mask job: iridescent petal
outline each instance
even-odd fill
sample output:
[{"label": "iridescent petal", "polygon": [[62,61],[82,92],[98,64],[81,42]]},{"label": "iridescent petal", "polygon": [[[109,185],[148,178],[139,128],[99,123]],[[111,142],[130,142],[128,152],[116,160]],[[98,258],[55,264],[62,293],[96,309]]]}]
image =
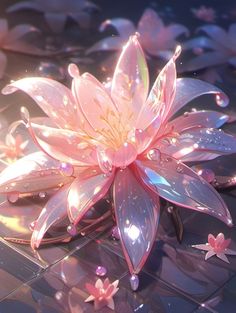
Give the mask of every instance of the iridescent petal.
[{"label": "iridescent petal", "polygon": [[173,24],[166,27],[166,31],[168,35],[168,37],[172,39],[173,40],[177,37],[184,34],[184,35],[189,36],[189,30],[184,25],[178,24]]},{"label": "iridescent petal", "polygon": [[107,149],[106,152],[106,154],[112,164],[117,167],[125,167],[132,163],[136,158],[137,156],[137,151],[136,147],[132,144],[128,143],[123,144],[118,150],[111,149]]},{"label": "iridescent petal", "polygon": [[92,165],[97,164],[96,152],[96,148],[94,143],[90,142],[87,138],[85,138],[78,132],[68,130],[64,129],[55,128],[44,126],[34,123],[29,123],[28,128],[31,136],[39,147],[47,154],[53,158],[62,162],[70,163],[74,165],[81,166]]},{"label": "iridescent petal", "polygon": [[74,181],[71,185],[68,196],[68,207],[67,209],[69,218],[73,224],[77,224],[86,212],[99,200],[105,196],[113,180],[114,176],[114,171],[106,175],[97,167],[91,167],[85,170],[77,175],[76,179]]},{"label": "iridescent petal", "polygon": [[164,25],[161,18],[158,15],[158,14],[152,9],[147,8],[144,12],[138,24],[138,28],[137,29],[141,36],[141,40],[145,47],[145,42],[147,42],[154,41],[157,33],[163,29]]},{"label": "iridescent petal", "polygon": [[142,180],[150,189],[154,191],[160,196],[183,207],[191,208],[191,209],[211,215],[221,220],[229,225],[232,225],[232,219],[228,210],[223,200],[213,187],[197,174],[184,164],[167,155],[162,154],[159,162],[145,161],[137,161],[137,170]]},{"label": "iridescent petal", "polygon": [[146,99],[148,91],[149,85],[149,77],[148,70],[144,54],[142,49],[138,41],[137,35],[131,36],[128,42],[123,49],[118,61],[114,74],[112,82],[111,91],[111,95],[117,106],[120,113],[122,113],[126,118],[129,125],[134,126],[142,106]]},{"label": "iridescent petal", "polygon": [[176,85],[176,70],[175,61],[178,56],[180,52],[180,47],[176,49],[176,50],[173,56],[170,60],[162,70],[158,76],[151,90],[147,100],[144,104],[140,113],[139,118],[137,124],[137,128],[144,129],[148,127],[153,121],[156,121],[157,116],[160,116],[160,122],[165,118],[169,111],[171,107],[172,102],[175,95]]},{"label": "iridescent petal", "polygon": [[213,94],[217,95],[222,99],[222,103],[221,106],[227,106],[229,100],[225,93],[224,93],[218,88],[206,82],[197,79],[187,78],[179,78],[176,82],[176,93],[170,110],[167,118],[169,119],[178,111],[183,107],[189,102],[198,97],[205,94]]},{"label": "iridescent petal", "polygon": [[114,19],[109,19],[104,21],[100,26],[99,30],[102,32],[109,26],[110,26],[114,27],[123,40],[127,40],[129,37],[135,33],[135,27],[133,23],[130,20],[122,18],[112,18]]},{"label": "iridescent petal", "polygon": [[66,217],[67,213],[67,197],[69,185],[65,185],[67,186],[62,187],[56,194],[51,197],[45,206],[42,210],[36,222],[33,233],[31,239],[31,247],[34,249],[38,248],[40,244],[42,239],[49,228],[54,224],[62,220]]},{"label": "iridescent petal", "polygon": [[20,3],[16,3],[12,5],[7,8],[6,12],[9,13],[15,12],[21,10],[26,10],[30,9],[34,10],[41,11],[40,6],[40,2],[38,1],[21,1]]},{"label": "iridescent petal", "polygon": [[216,25],[208,25],[197,28],[199,31],[203,31],[204,32],[215,41],[219,43],[219,44],[230,48],[230,44],[231,44],[229,40],[228,35],[224,29]]},{"label": "iridescent petal", "polygon": [[41,108],[59,127],[68,129],[72,129],[76,130],[79,126],[79,122],[77,116],[77,106],[70,90],[66,87],[60,83],[51,79],[45,78],[35,77],[37,78],[24,78],[14,82],[6,86],[1,92],[6,95],[14,92],[19,89],[27,93]]},{"label": "iridescent petal", "polygon": [[2,171],[0,175],[0,193],[13,193],[17,192],[22,193],[29,193],[43,191],[53,188],[57,188],[63,184],[67,183],[73,179],[71,177],[63,176],[60,170],[61,163],[50,158],[42,152],[35,152],[24,157],[18,160],[14,163]]},{"label": "iridescent petal", "polygon": [[215,66],[217,65],[226,63],[229,56],[227,52],[221,51],[214,51],[212,52],[206,52],[192,59],[185,64],[185,69],[188,71],[194,71],[210,67],[211,66]]},{"label": "iridescent petal", "polygon": [[171,121],[166,126],[165,132],[171,131],[171,130],[175,132],[180,133],[189,129],[194,128],[198,128],[202,127],[209,128],[219,128],[229,120],[229,116],[220,112],[214,111],[196,111],[194,112],[187,112]]},{"label": "iridescent petal", "polygon": [[27,24],[21,24],[16,26],[9,31],[7,36],[4,41],[4,46],[14,42],[15,41],[19,39],[25,35],[31,32],[39,32],[39,29],[31,25]]},{"label": "iridescent petal", "polygon": [[211,39],[207,37],[202,36],[200,37],[194,38],[189,40],[185,42],[184,42],[183,46],[183,50],[186,50],[200,48],[216,50],[223,49],[224,51],[224,48],[222,47],[217,43]]},{"label": "iridescent petal", "polygon": [[147,191],[139,182],[129,168],[117,172],[115,179],[113,191],[113,196],[115,208],[116,221],[119,228],[122,245],[125,257],[131,273],[138,273],[142,268],[151,250],[157,231],[160,209],[159,198],[152,193]]}]

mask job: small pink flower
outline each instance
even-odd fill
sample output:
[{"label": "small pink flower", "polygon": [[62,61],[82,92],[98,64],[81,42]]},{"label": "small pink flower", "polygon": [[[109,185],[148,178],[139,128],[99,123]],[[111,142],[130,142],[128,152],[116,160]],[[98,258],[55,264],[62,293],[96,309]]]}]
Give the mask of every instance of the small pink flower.
[{"label": "small pink flower", "polygon": [[229,261],[225,254],[232,255],[236,255],[236,251],[227,248],[231,244],[231,239],[225,239],[225,237],[223,233],[219,233],[215,238],[214,235],[210,234],[208,236],[208,242],[205,244],[193,245],[192,247],[206,251],[208,251],[205,256],[205,260],[206,260],[215,255],[222,260],[228,263],[229,263]]},{"label": "small pink flower", "polygon": [[192,9],[192,11],[195,17],[206,22],[214,22],[216,18],[216,13],[214,9],[210,7],[207,7],[202,5],[197,9]]},{"label": "small pink flower", "polygon": [[118,286],[119,280],[117,280],[112,283],[111,284],[109,280],[107,277],[103,283],[101,279],[96,280],[95,286],[89,283],[86,284],[86,288],[91,295],[84,301],[87,302],[94,301],[94,310],[98,310],[106,306],[113,310],[114,310],[114,302],[113,297],[117,292],[120,289],[116,286]]},{"label": "small pink flower", "polygon": [[5,143],[4,143],[0,141],[0,150],[2,153],[0,154],[0,158],[4,158],[7,159],[8,162],[13,162],[20,157],[24,156],[24,151],[28,143],[28,139],[27,141],[23,141],[21,134],[20,136],[19,134],[14,137],[13,138],[12,134],[8,133],[6,136],[5,141]]}]

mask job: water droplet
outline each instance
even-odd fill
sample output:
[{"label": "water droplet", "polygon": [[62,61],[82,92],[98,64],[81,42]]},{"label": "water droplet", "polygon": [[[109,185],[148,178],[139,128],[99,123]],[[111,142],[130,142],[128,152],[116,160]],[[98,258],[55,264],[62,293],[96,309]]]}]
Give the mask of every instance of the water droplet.
[{"label": "water droplet", "polygon": [[215,98],[217,105],[219,105],[221,107],[226,107],[228,105],[229,101],[228,97],[224,94],[222,93],[218,93],[220,94],[216,94]]},{"label": "water droplet", "polygon": [[97,153],[99,166],[104,173],[109,175],[112,171],[112,164],[108,157],[107,156],[104,150],[100,150],[98,149]]},{"label": "water droplet", "polygon": [[16,203],[18,201],[19,197],[19,193],[10,193],[12,194],[8,194],[7,197],[8,201],[11,203]]},{"label": "water droplet", "polygon": [[213,182],[215,179],[215,175],[214,171],[210,169],[204,168],[205,169],[201,169],[197,172],[199,176],[200,176],[204,179],[209,183]]},{"label": "water droplet", "polygon": [[30,231],[32,231],[33,232],[36,225],[36,221],[37,223],[36,219],[35,221],[31,222],[29,226]]},{"label": "water droplet", "polygon": [[159,161],[161,156],[160,151],[157,149],[151,149],[147,154],[148,159],[154,161]]},{"label": "water droplet", "polygon": [[67,232],[72,236],[76,236],[78,232],[77,233],[77,228],[74,224],[70,224],[67,228]]},{"label": "water droplet", "polygon": [[132,276],[131,274],[130,281],[131,288],[134,292],[135,291],[138,289],[139,285],[139,280],[138,275],[134,274]]},{"label": "water droplet", "polygon": [[36,71],[40,77],[41,76],[61,81],[65,79],[65,72],[64,67],[52,62],[41,62],[39,66],[36,70]]},{"label": "water droplet", "polygon": [[64,293],[61,291],[57,291],[54,296],[57,301],[61,303],[63,302],[64,298]]},{"label": "water droplet", "polygon": [[60,173],[61,171],[62,175],[67,176],[72,176],[74,172],[74,169],[72,165],[68,163],[61,163],[60,168]]},{"label": "water droplet", "polygon": [[45,192],[39,192],[39,198],[44,199],[46,197],[47,193]]},{"label": "water droplet", "polygon": [[106,268],[102,266],[98,266],[96,269],[95,273],[97,274],[95,275],[102,277],[106,275],[107,271],[107,269]]},{"label": "water droplet", "polygon": [[114,226],[112,229],[112,233],[111,234],[112,238],[116,240],[120,240],[119,230],[117,226]]}]

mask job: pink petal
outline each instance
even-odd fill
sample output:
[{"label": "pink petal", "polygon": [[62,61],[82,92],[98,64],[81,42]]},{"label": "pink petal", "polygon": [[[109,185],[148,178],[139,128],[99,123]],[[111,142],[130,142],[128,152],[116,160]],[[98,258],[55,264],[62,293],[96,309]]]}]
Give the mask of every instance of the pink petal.
[{"label": "pink petal", "polygon": [[54,224],[60,221],[66,217],[67,213],[67,207],[66,202],[67,204],[68,185],[67,185],[63,187],[62,187],[57,193],[50,198],[46,205],[42,210],[36,222],[33,233],[31,239],[31,246],[33,249],[38,248],[40,244],[42,239],[49,228]]},{"label": "pink petal", "polygon": [[35,77],[37,78],[24,78],[20,80],[16,81],[11,84],[6,86],[1,92],[6,95],[14,92],[19,89],[27,93],[40,107],[59,127],[69,129],[73,129],[75,130],[79,128],[79,123],[78,119],[77,114],[78,109],[72,94],[70,90],[66,87],[60,83],[51,79],[45,78]]},{"label": "pink petal", "polygon": [[228,35],[224,29],[216,25],[207,25],[198,28],[199,31],[203,31],[204,32],[215,41],[223,46],[230,48],[230,44],[231,44],[229,41]]},{"label": "pink petal", "polygon": [[155,120],[159,115],[162,120],[164,120],[168,113],[171,107],[171,105],[175,95],[176,83],[176,71],[175,60],[178,56],[180,52],[180,48],[177,48],[174,55],[162,70],[158,76],[151,90],[147,100],[143,106],[139,118],[137,128],[144,129],[148,127]]},{"label": "pink petal", "polygon": [[231,240],[229,237],[227,240],[226,238],[222,244],[222,249],[225,250],[227,249],[231,242]]},{"label": "pink petal", "polygon": [[128,143],[123,144],[118,150],[108,149],[106,150],[106,154],[112,165],[113,165],[116,167],[125,167],[132,163],[136,158],[137,156],[137,151],[136,147],[132,144]]},{"label": "pink petal", "polygon": [[189,50],[189,49],[193,50],[197,48],[202,48],[207,49],[218,50],[222,49],[223,50],[225,49],[218,44],[218,43],[207,37],[202,36],[200,37],[194,38],[189,40],[185,42],[184,42],[183,46],[183,50]]},{"label": "pink petal", "polygon": [[173,40],[177,37],[181,35],[184,35],[189,36],[189,30],[184,25],[178,24],[171,24],[173,25],[169,25],[166,29],[167,32],[170,38],[174,39]]},{"label": "pink petal", "polygon": [[209,260],[208,259],[216,254],[213,250],[211,250],[207,252],[205,256],[205,260]]},{"label": "pink petal", "polygon": [[146,191],[136,178],[130,168],[125,168],[127,169],[118,171],[116,175],[114,184],[113,195],[116,219],[120,234],[123,251],[131,273],[138,273],[142,268],[151,250],[156,235],[160,211],[160,206],[158,196],[156,196],[151,192]]},{"label": "pink petal", "polygon": [[113,36],[115,37],[111,37],[105,38],[99,41],[86,50],[86,54],[95,53],[93,52],[102,51],[108,51],[117,50],[121,49],[125,41],[124,38],[119,37],[117,36]]},{"label": "pink petal", "polygon": [[18,160],[14,163],[2,171],[0,175],[0,192],[3,193],[19,192],[20,193],[29,193],[43,191],[54,188],[58,188],[59,185],[64,184],[70,182],[72,178],[62,175],[60,168],[61,163],[50,158],[42,152],[36,152],[28,155]]},{"label": "pink petal", "polygon": [[[96,287],[89,283],[86,283],[85,286],[89,293],[96,298],[99,297],[99,291]],[[86,302],[89,300],[85,301],[87,300],[84,301]]]},{"label": "pink petal", "polygon": [[77,175],[77,177],[71,185],[68,196],[68,215],[70,220],[75,224],[77,224],[86,212],[98,201],[105,196],[113,180],[114,176],[114,172],[109,175],[105,175],[98,167],[92,167],[85,170]]},{"label": "pink petal", "polygon": [[171,130],[175,132],[180,133],[189,129],[194,128],[198,128],[202,127],[209,128],[218,128],[220,127],[229,120],[229,116],[220,112],[214,111],[198,111],[194,112],[188,112],[176,118],[167,124],[165,131],[165,133]]},{"label": "pink petal", "polygon": [[224,253],[218,253],[215,255],[223,261],[227,263],[230,263],[227,257]]},{"label": "pink petal", "polygon": [[10,44],[19,39],[27,34],[31,32],[37,32],[40,30],[35,27],[31,25],[27,24],[21,24],[16,26],[8,32],[7,38],[6,38],[4,42],[4,46]]},{"label": "pink petal", "polygon": [[219,219],[229,225],[232,225],[232,219],[226,205],[223,200],[213,187],[197,174],[188,167],[182,163],[167,155],[162,154],[159,162],[147,161],[136,161],[138,172],[143,182],[152,190],[162,197],[183,207],[190,208],[197,211],[206,213]]},{"label": "pink petal", "polygon": [[133,22],[127,19],[121,18],[112,18],[114,19],[109,19],[104,21],[100,26],[99,30],[102,32],[109,26],[110,26],[114,27],[123,40],[127,40],[129,37],[130,36],[134,34],[136,30],[134,25]]},{"label": "pink petal", "polygon": [[109,299],[108,300],[107,307],[111,309],[111,310],[115,310],[114,300],[111,298]]},{"label": "pink petal", "polygon": [[205,52],[205,53],[193,58],[185,64],[185,70],[190,71],[194,71],[210,67],[210,66],[214,66],[222,64],[227,63],[229,56],[228,54],[222,51],[215,51],[211,52]]},{"label": "pink petal", "polygon": [[208,244],[199,244],[197,245],[192,245],[192,247],[197,249],[207,251],[211,251],[212,249],[212,247]]},{"label": "pink petal", "polygon": [[215,235],[209,234],[208,237],[208,243],[213,247],[215,247],[215,243],[216,239],[214,236]]},{"label": "pink petal", "polygon": [[106,278],[103,284],[103,289],[105,290],[110,286],[110,282],[108,278]]},{"label": "pink petal", "polygon": [[123,50],[117,63],[112,82],[111,91],[111,95],[117,106],[119,111],[126,119],[128,125],[130,125],[130,130],[135,124],[138,116],[147,96],[149,85],[149,75],[147,66],[144,54],[142,49],[138,41],[137,35],[131,36],[128,42],[123,49]]},{"label": "pink petal", "polygon": [[5,54],[5,52],[4,54],[1,50],[0,53],[0,80],[4,75],[7,64],[7,58]]},{"label": "pink petal", "polygon": [[97,164],[96,151],[96,147],[90,142],[82,136],[77,132],[72,131],[64,129],[55,128],[44,126],[34,123],[29,123],[28,128],[31,135],[34,140],[39,147],[47,154],[53,158],[57,160],[75,165],[80,166],[92,165]]},{"label": "pink petal", "polygon": [[26,10],[30,9],[34,10],[41,11],[40,4],[40,2],[38,1],[21,1],[20,3],[16,3],[12,5],[7,8],[6,12],[9,13],[15,12],[21,10]]},{"label": "pink petal", "polygon": [[109,95],[102,84],[93,76],[88,73],[84,73],[83,75],[74,81],[74,91],[80,106],[85,116],[89,123],[95,131],[96,137],[101,136],[107,137],[111,138],[110,132],[114,133],[112,128],[117,126],[118,114],[116,107],[113,102]]},{"label": "pink petal", "polygon": [[65,13],[55,12],[46,12],[44,15],[45,18],[49,26],[53,32],[58,33],[62,32],[65,26],[66,21],[67,17]]},{"label": "pink petal", "polygon": [[219,96],[222,100],[223,101],[222,106],[227,106],[229,100],[225,93],[224,93],[218,88],[206,82],[197,79],[185,78],[179,78],[176,82],[176,93],[168,115],[167,119],[169,119],[178,111],[183,107],[189,102],[198,97],[205,94],[212,94],[219,95]]}]

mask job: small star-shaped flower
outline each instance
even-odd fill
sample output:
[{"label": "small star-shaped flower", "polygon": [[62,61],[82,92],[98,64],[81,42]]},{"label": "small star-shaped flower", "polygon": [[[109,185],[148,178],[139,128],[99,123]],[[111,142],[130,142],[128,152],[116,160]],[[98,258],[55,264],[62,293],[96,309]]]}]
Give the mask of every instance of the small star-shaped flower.
[{"label": "small star-shaped flower", "polygon": [[225,262],[229,263],[229,261],[226,255],[226,254],[231,255],[236,255],[236,251],[227,248],[231,244],[231,239],[225,239],[225,237],[223,233],[219,233],[215,238],[214,235],[210,234],[208,236],[208,241],[206,244],[192,245],[192,247],[202,250],[208,251],[205,256],[205,260],[206,260],[215,255],[219,258]]},{"label": "small star-shaped flower", "polygon": [[94,307],[95,311],[107,306],[108,307],[113,310],[114,310],[114,302],[113,297],[117,292],[119,288],[117,288],[119,281],[120,280],[117,280],[112,283],[111,284],[109,280],[107,277],[103,283],[101,279],[96,280],[95,286],[89,283],[86,284],[86,288],[90,294],[90,296],[84,301],[87,302],[94,301]]}]

